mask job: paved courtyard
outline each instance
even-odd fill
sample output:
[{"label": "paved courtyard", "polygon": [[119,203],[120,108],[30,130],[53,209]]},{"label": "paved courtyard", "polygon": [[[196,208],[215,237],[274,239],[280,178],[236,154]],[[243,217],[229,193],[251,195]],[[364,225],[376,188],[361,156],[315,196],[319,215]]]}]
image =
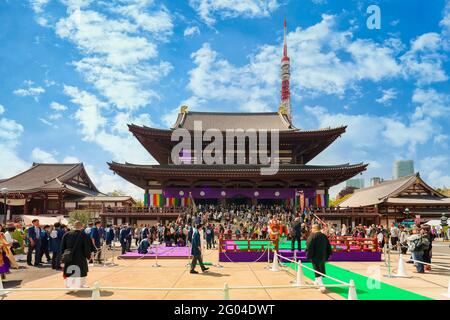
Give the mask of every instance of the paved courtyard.
[{"label": "paved courtyard", "polygon": [[[284,268],[278,272],[269,271],[267,262],[261,263],[222,263],[222,268],[212,265],[206,274],[189,274],[187,266],[188,259],[177,259],[159,260],[160,268],[153,267],[154,260],[116,260],[116,266],[91,266],[87,281],[90,287],[97,281],[101,287],[156,288],[223,288],[225,283],[231,286],[252,286],[289,285],[291,281],[295,279],[295,270]],[[378,263],[368,262],[342,262],[330,263],[329,271],[335,266],[341,270],[348,271],[351,276],[360,275],[369,278],[368,282],[373,282],[372,278],[378,278],[384,283],[427,298],[438,299],[447,299],[441,294],[446,292],[450,277],[450,271],[434,269],[428,274],[413,274],[414,266],[406,263],[406,269],[411,278],[387,278],[388,270],[387,264],[383,261]],[[286,299],[306,300],[311,299],[340,300],[347,298],[348,288],[330,288],[326,294],[322,294],[315,288],[290,288],[286,289],[262,289],[230,290],[230,299],[251,299],[255,300]],[[61,272],[56,272],[47,268],[37,269],[36,268],[13,270],[4,283],[5,288],[62,288],[64,283]],[[198,300],[207,299],[223,299],[223,291],[171,291],[167,290],[155,291],[141,291],[103,290],[101,294],[101,299],[194,299]],[[52,300],[69,299],[91,299],[91,291],[84,292],[70,293],[59,291],[41,291],[39,292],[10,292],[2,299],[48,299]],[[450,257],[446,255],[435,253],[433,262],[450,267]],[[210,250],[205,252],[204,257],[205,261],[217,264],[217,250]],[[398,254],[393,253],[391,257],[391,272],[396,273]],[[305,284],[312,284],[312,280],[308,278],[305,271]],[[370,292],[360,296],[370,298]],[[375,285],[372,290],[380,290]],[[362,292],[362,288],[357,287],[358,292]]]}]

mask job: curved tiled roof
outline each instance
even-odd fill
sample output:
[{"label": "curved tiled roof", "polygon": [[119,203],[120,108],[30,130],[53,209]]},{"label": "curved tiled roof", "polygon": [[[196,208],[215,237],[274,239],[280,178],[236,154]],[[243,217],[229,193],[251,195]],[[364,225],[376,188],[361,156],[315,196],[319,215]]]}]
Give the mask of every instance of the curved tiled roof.
[{"label": "curved tiled roof", "polygon": [[[407,176],[398,179],[385,181],[380,184],[370,187],[356,190],[351,196],[339,205],[341,207],[358,207],[371,206],[383,203],[390,203],[407,204],[418,203],[416,204],[425,203],[429,204],[432,199],[439,202],[434,203],[443,203],[446,201],[442,201],[445,197],[429,186],[421,179],[419,173]],[[416,182],[418,178],[421,184],[421,185],[436,195],[435,197],[419,196],[398,197],[399,194],[410,186]]]},{"label": "curved tiled roof", "polygon": [[234,112],[188,112],[184,113],[179,113],[176,122],[171,129],[182,128],[189,130],[194,130],[194,121],[198,121],[202,123],[202,130],[213,129],[223,130],[232,129],[278,130],[283,131],[297,130],[287,119],[284,115],[276,112],[264,112],[256,113],[244,112],[240,113]]},{"label": "curved tiled roof", "polygon": [[73,185],[66,182],[81,172],[85,172],[84,167],[82,163],[70,164],[53,164],[33,163],[31,168],[15,176],[0,182],[0,189],[7,188],[8,192],[31,192],[41,190],[54,190],[65,189],[82,194],[90,194],[99,192],[86,174],[88,180],[92,187],[92,189],[82,187]]}]

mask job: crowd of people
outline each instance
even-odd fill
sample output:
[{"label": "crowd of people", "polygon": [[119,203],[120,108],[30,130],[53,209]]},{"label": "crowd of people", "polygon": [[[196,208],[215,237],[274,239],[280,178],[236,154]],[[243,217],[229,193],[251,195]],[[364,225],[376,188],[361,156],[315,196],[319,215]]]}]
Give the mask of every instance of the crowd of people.
[{"label": "crowd of people", "polygon": [[[438,228],[425,225],[409,228],[400,224],[393,224],[389,227],[380,225],[363,225],[349,226],[326,223],[317,217],[311,208],[298,215],[293,208],[279,205],[230,205],[226,206],[216,205],[198,205],[195,214],[188,213],[171,222],[137,225],[123,224],[119,226],[109,224],[104,226],[98,221],[84,225],[75,223],[72,229],[59,223],[41,226],[38,219],[33,220],[31,225],[26,228],[19,222],[0,226],[0,273],[3,279],[11,268],[18,268],[17,262],[26,261],[28,266],[41,267],[44,259],[54,270],[62,270],[61,265],[66,256],[64,251],[80,241],[76,242],[77,234],[82,234],[82,244],[78,250],[84,252],[77,258],[84,275],[87,271],[87,264],[80,262],[82,260],[102,262],[101,247],[105,244],[110,249],[114,242],[120,242],[122,254],[132,251],[134,245],[141,254],[148,253],[149,248],[155,241],[166,246],[191,246],[191,252],[195,259],[194,268],[197,260],[202,267],[198,236],[202,233],[206,249],[213,249],[217,247],[218,239],[285,239],[291,242],[292,251],[297,243],[297,250],[302,250],[302,240],[306,240],[318,230],[328,238],[339,236],[346,236],[358,238],[376,238],[381,249],[385,247],[405,254],[410,250],[412,259],[416,261],[417,272],[423,273],[430,268],[419,262],[431,263],[433,240],[440,235]],[[323,266],[318,265],[318,270],[322,270]]]},{"label": "crowd of people", "polygon": [[[63,270],[62,266],[65,248],[65,235],[76,229],[79,224],[74,224],[74,228],[70,229],[69,227],[58,222],[53,225],[41,225],[38,219],[34,219],[29,227],[25,228],[21,222],[12,223],[8,223],[4,226],[0,224],[0,273],[3,280],[12,268],[19,269],[19,262],[26,262],[27,266],[40,268],[43,267],[45,258],[45,263],[55,270]],[[88,262],[93,262],[94,257],[100,262],[100,250],[102,243],[102,239],[107,239],[99,221],[81,227],[80,229],[87,240],[88,253],[86,256]]]}]

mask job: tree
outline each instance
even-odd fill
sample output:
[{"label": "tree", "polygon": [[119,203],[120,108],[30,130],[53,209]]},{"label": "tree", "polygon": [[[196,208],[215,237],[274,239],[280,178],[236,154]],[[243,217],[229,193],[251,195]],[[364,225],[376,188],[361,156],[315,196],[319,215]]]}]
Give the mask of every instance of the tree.
[{"label": "tree", "polygon": [[441,193],[449,197],[450,197],[450,188],[448,188],[444,186],[443,188],[437,188],[436,190]]},{"label": "tree", "polygon": [[134,207],[144,207],[144,201],[141,199],[134,199],[135,202]]},{"label": "tree", "polygon": [[77,221],[79,221],[85,225],[93,221],[94,216],[93,216],[92,212],[91,212],[87,210],[76,210],[69,213],[69,222],[70,224],[74,224]]},{"label": "tree", "polygon": [[339,206],[340,204],[352,196],[352,194],[348,194],[340,198],[332,199],[330,202],[330,206],[333,207]]},{"label": "tree", "polygon": [[121,190],[114,190],[114,191],[107,194],[110,196],[116,196],[114,197],[122,196],[126,196],[125,192],[124,192]]}]

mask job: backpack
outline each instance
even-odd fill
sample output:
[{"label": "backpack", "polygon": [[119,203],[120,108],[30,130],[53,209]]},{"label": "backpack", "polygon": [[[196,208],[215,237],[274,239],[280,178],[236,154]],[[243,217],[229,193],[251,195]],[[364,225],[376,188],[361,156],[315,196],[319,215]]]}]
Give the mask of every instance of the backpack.
[{"label": "backpack", "polygon": [[423,241],[427,239],[425,239],[422,237],[419,238],[415,240],[410,242],[410,251],[420,251],[426,249],[428,246],[428,241]]}]

